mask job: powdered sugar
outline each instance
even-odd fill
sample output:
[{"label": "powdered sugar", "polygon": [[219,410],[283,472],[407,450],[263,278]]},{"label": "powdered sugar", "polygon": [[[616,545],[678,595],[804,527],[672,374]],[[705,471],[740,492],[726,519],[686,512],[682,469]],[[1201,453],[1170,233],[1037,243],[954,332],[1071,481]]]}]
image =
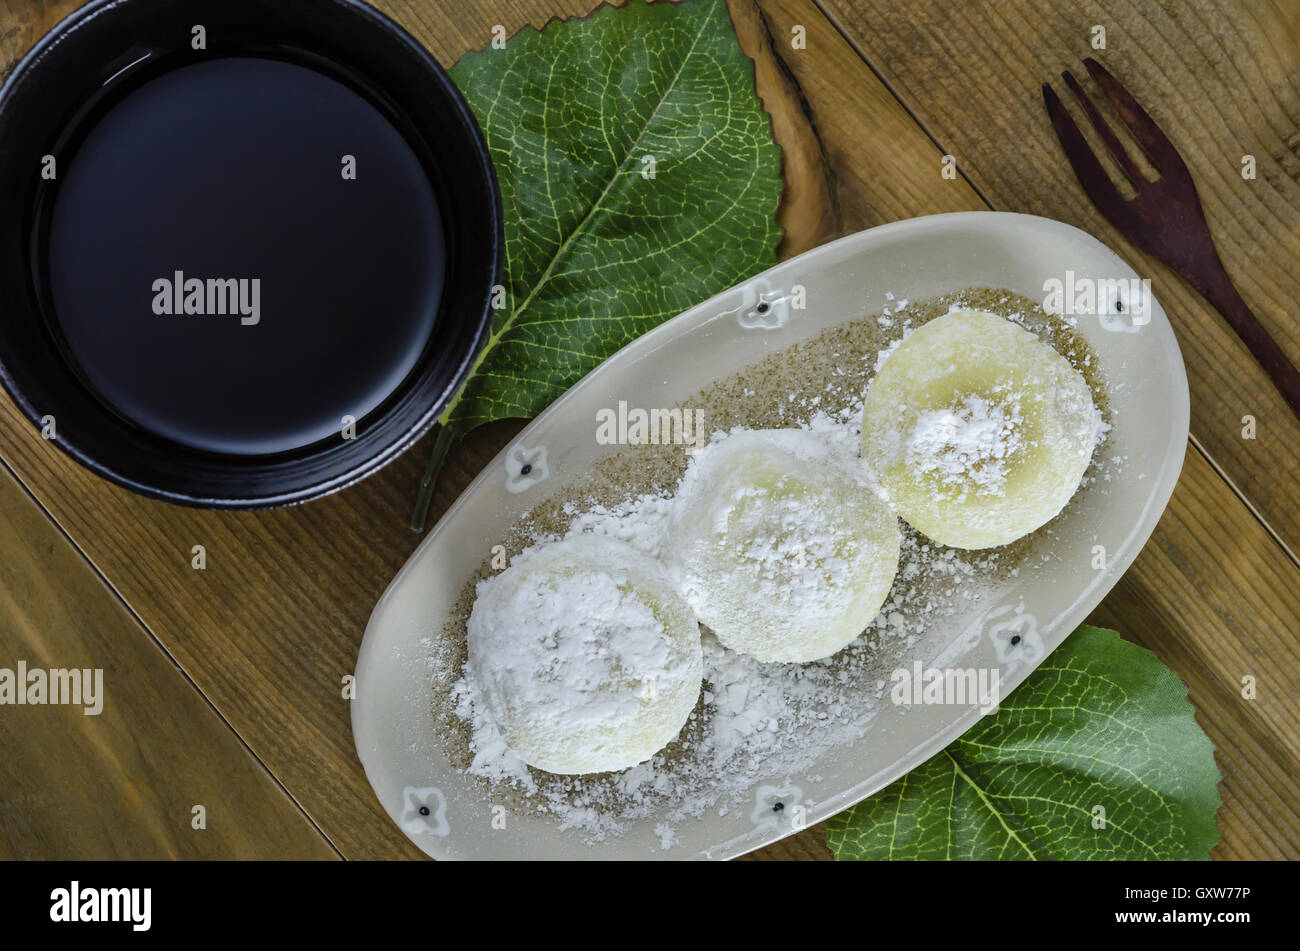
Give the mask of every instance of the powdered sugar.
[{"label": "powdered sugar", "polygon": [[[830,749],[856,741],[864,734],[885,691],[889,668],[926,633],[928,625],[976,598],[981,578],[999,563],[996,555],[973,560],[948,550],[938,550],[913,534],[904,537],[899,584],[862,636],[828,660],[804,664],[772,664],[726,649],[706,628],[702,635],[704,689],[699,704],[678,741],[648,761],[616,774],[560,778],[531,771],[502,741],[470,677],[457,684],[458,714],[470,722],[474,757],[468,772],[526,793],[536,809],[555,816],[561,828],[579,831],[595,842],[620,832],[628,823],[650,815],[667,815],[655,830],[665,849],[675,841],[674,824],[712,809],[722,815],[743,805],[758,778],[804,774]],[[643,494],[615,506],[569,507],[568,537],[583,533],[619,538],[648,553],[661,550],[668,523],[663,495]],[[850,445],[858,426],[856,421],[836,423],[837,412],[819,414],[808,426],[831,445]]]},{"label": "powdered sugar", "polygon": [[[470,697],[471,713],[488,710],[513,749],[526,762],[557,773],[584,773],[625,768],[649,757],[677,733],[698,697],[701,668],[695,621],[657,563],[610,538],[581,537],[538,548],[517,558],[508,572],[481,582],[467,628],[469,667],[466,677],[481,693]],[[497,737],[485,732],[481,738],[495,750]]]},{"label": "powdered sugar", "polygon": [[830,656],[861,633],[889,590],[897,563],[899,536],[896,519],[870,489],[857,454],[838,450],[809,430],[736,431],[694,457],[676,495],[666,560],[679,587],[702,623],[708,625],[725,645],[768,662],[804,662]]},{"label": "powdered sugar", "polygon": [[1003,400],[991,401],[976,395],[966,395],[950,408],[920,413],[904,450],[908,463],[918,473],[935,477],[945,497],[963,501],[972,487],[979,493],[1000,496],[1004,494],[1009,462],[1022,445],[1023,424],[1019,400],[1014,394]]},{"label": "powdered sugar", "polygon": [[[666,850],[677,846],[683,821],[712,812],[744,825],[752,811],[755,785],[836,773],[836,751],[845,749],[867,734],[894,667],[937,655],[951,643],[950,632],[962,628],[964,617],[1006,578],[1014,576],[1033,546],[971,553],[944,548],[909,530],[904,532],[898,577],[882,609],[859,638],[829,659],[805,664],[766,664],[723,647],[707,628],[702,635],[704,685],[700,700],[677,740],[645,762],[617,773],[561,777],[529,769],[500,739],[473,683],[462,679],[456,689],[457,712],[470,726],[468,772],[485,779],[484,799],[552,817],[556,826],[595,842],[621,833],[638,820],[653,817],[654,844]],[[925,303],[904,311],[905,303],[892,302],[886,314],[865,320],[888,329],[887,337],[864,352],[836,344],[809,356],[809,367],[826,367],[793,385],[767,387],[753,375],[730,391],[728,401],[772,408],[755,426],[802,426],[838,451],[857,454],[864,386],[901,338],[936,312]],[[671,485],[664,491],[634,491],[625,498],[596,504],[580,497],[564,502],[562,514],[532,535],[533,545],[586,534],[616,538],[653,557],[662,557],[669,521]],[[971,407],[970,422],[977,422],[980,407]],[[990,443],[975,440],[976,455]],[[1096,473],[1108,480],[1113,465]]]},{"label": "powdered sugar", "polygon": [[610,537],[627,543],[653,558],[660,558],[665,526],[671,509],[671,497],[659,494],[643,494],[610,507],[597,504],[581,511],[575,503],[566,503],[564,510],[566,515],[573,516],[566,537],[588,534]]}]

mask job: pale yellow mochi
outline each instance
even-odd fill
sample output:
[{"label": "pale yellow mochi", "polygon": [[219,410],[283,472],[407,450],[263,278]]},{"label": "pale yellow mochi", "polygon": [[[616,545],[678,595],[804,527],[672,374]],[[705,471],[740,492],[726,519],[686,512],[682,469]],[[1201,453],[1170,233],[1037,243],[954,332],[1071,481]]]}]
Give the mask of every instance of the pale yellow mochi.
[{"label": "pale yellow mochi", "polygon": [[911,525],[939,543],[967,550],[1005,545],[1042,526],[1058,514],[1077,490],[1098,439],[1101,421],[1086,380],[1068,361],[1034,334],[997,314],[959,310],[922,325],[898,346],[868,388],[863,413],[862,455],[894,510]]},{"label": "pale yellow mochi", "polygon": [[901,540],[898,521],[869,488],[859,459],[831,448],[820,437],[798,430],[734,432],[697,455],[683,480],[670,517],[666,557],[674,579],[699,618],[729,648],[768,662],[807,662],[830,656],[858,637],[872,621],[887,596],[897,569]]},{"label": "pale yellow mochi", "polygon": [[480,583],[467,628],[469,671],[506,744],[528,764],[555,774],[581,774],[625,769],[647,760],[677,736],[699,697],[703,675],[699,624],[658,561],[613,538],[584,535],[548,544],[514,561],[503,574]]}]

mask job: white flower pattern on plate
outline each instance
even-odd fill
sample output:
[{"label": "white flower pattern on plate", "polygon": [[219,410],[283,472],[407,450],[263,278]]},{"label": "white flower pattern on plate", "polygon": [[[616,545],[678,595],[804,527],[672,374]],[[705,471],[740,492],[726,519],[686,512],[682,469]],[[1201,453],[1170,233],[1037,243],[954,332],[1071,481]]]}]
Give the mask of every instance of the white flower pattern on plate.
[{"label": "white flower pattern on plate", "polygon": [[547,460],[547,448],[542,445],[529,450],[521,444],[515,444],[507,454],[506,461],[507,482],[506,489],[513,494],[518,494],[545,480],[549,475]]},{"label": "white flower pattern on plate", "polygon": [[794,826],[798,816],[806,813],[803,802],[803,791],[788,779],[781,785],[760,785],[755,792],[755,806],[751,813],[751,819],[757,829],[776,831]]},{"label": "white flower pattern on plate", "polygon": [[[1023,610],[1023,604],[1017,608],[1005,605],[989,613],[987,620],[996,622],[988,624],[987,633],[993,642],[999,663],[1011,665],[1037,662],[1045,653],[1036,617]],[[995,621],[1000,617],[1006,620]]]},{"label": "white flower pattern on plate", "polygon": [[445,838],[450,832],[450,826],[446,818],[446,799],[442,791],[435,787],[416,787],[406,786],[402,793],[403,810],[400,820],[401,827],[410,835],[428,834]]},{"label": "white flower pattern on plate", "polygon": [[780,328],[788,322],[790,306],[792,295],[781,289],[774,289],[766,279],[760,279],[746,284],[741,290],[743,303],[737,308],[723,312],[721,316],[735,315],[742,328],[769,330]]}]

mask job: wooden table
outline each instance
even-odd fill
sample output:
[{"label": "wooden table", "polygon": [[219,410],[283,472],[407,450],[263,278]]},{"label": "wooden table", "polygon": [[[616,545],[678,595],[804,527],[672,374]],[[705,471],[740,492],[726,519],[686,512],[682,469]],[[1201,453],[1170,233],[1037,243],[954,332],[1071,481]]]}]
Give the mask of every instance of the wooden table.
[{"label": "wooden table", "polygon": [[[1180,336],[1191,385],[1192,434],[1181,481],[1151,542],[1093,618],[1153,650],[1186,681],[1200,721],[1217,746],[1222,783],[1220,858],[1300,858],[1300,504],[1300,426],[1227,326],[1170,272],[1125,243],[1089,205],[1060,153],[1042,109],[1038,85],[1095,54],[1139,95],[1180,148],[1197,181],[1220,249],[1243,294],[1294,361],[1300,356],[1300,77],[1300,8],[1287,0],[998,0],[731,0],[732,13],[785,156],[784,256],[839,235],[909,216],[990,208],[1050,215],[1095,233],[1150,277]],[[106,707],[97,718],[65,706],[0,709],[0,858],[412,858],[420,856],[381,810],[355,757],[343,687],[374,601],[419,541],[405,522],[430,447],[428,439],[378,475],[334,497],[285,511],[215,514],[150,502],[91,477],[41,439],[5,398],[0,403],[0,666],[105,667]],[[593,0],[378,0],[445,64],[488,41],[496,23],[509,31],[588,11]],[[0,70],[6,71],[76,0],[0,0]],[[474,433],[453,451],[434,506],[439,513],[522,424],[507,421]],[[821,826],[758,852],[757,858],[828,858]],[[1094,26],[1106,27],[1107,49],[1093,51]],[[193,546],[207,549],[206,569],[192,568]],[[1257,178],[1240,174],[1245,154],[1255,156]],[[943,156],[954,156],[959,176],[942,177]],[[1246,415],[1256,418],[1256,439],[1242,438]],[[1255,699],[1241,695],[1245,676],[1257,682]],[[797,26],[806,30],[806,48],[790,43]]]}]

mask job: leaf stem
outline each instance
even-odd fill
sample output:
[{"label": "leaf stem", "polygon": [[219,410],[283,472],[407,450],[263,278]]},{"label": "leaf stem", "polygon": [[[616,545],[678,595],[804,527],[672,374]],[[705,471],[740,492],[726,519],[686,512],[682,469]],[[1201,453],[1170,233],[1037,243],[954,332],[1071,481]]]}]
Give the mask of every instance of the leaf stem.
[{"label": "leaf stem", "polygon": [[436,487],[454,438],[451,427],[440,425],[431,455],[420,485],[410,519],[410,528],[414,533],[424,533]]}]

